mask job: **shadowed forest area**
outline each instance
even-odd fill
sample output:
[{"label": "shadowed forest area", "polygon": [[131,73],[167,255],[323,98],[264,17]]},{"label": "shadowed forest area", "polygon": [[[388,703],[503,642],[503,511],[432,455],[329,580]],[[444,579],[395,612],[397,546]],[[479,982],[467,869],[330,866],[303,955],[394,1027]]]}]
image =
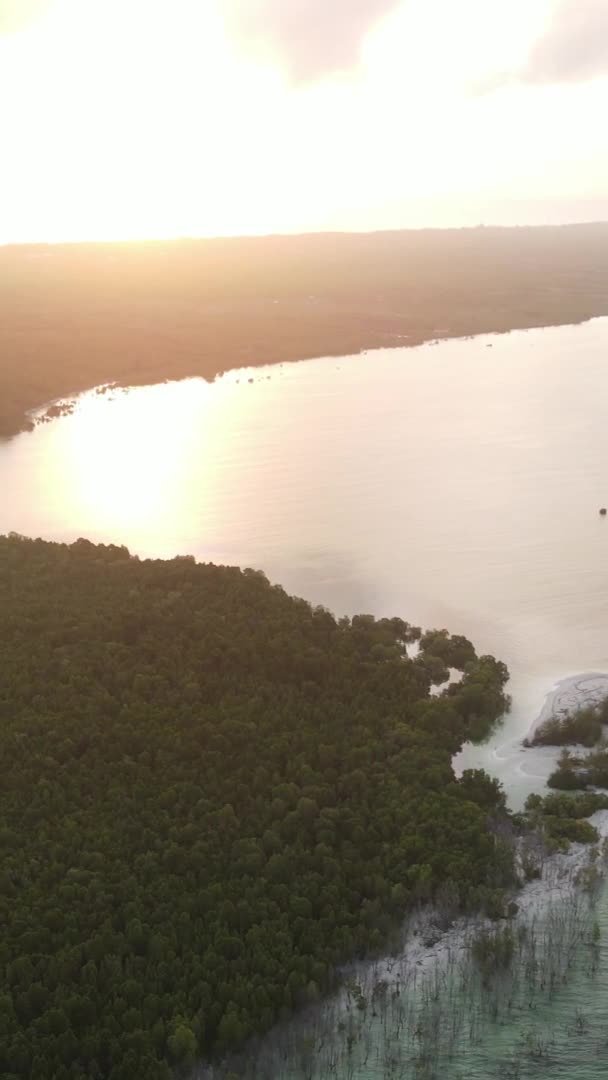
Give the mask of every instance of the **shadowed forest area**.
[{"label": "shadowed forest area", "polygon": [[231,368],[354,353],[366,348],[412,345],[431,339],[580,321],[608,313],[608,223],[557,227],[444,230],[100,244],[0,247],[0,435],[9,436],[28,426],[27,411],[53,400],[103,383],[140,384],[196,375],[210,378]]}]

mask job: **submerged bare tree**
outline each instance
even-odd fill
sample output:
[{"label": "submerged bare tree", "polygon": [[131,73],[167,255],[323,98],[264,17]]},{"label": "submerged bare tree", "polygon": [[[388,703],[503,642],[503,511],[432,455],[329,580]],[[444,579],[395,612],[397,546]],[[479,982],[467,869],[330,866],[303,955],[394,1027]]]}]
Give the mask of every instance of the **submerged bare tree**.
[{"label": "submerged bare tree", "polygon": [[[595,902],[607,852],[605,848],[591,851],[584,870],[569,868],[561,860],[544,860],[540,851],[526,851],[543,875],[543,888],[552,900],[535,913],[493,923],[485,919],[460,920],[453,927],[444,902],[437,911],[421,910],[410,919],[404,939],[428,943],[417,951],[402,945],[396,955],[357,966],[345,974],[343,987],[336,996],[274,1031],[271,1036],[219,1068],[198,1071],[196,1080],[365,1080],[369,1077],[424,1080],[456,1077],[472,1054],[482,1054],[484,1043],[506,1028],[520,1034],[504,1055],[494,1054],[487,1073],[499,1080],[520,1080],[537,1066],[552,1059],[557,1035],[542,1022],[543,1008],[560,993],[576,965],[583,975],[592,977],[598,966],[600,929],[595,913]],[[588,1019],[580,1009],[560,1037],[582,1038],[592,1033]]]}]

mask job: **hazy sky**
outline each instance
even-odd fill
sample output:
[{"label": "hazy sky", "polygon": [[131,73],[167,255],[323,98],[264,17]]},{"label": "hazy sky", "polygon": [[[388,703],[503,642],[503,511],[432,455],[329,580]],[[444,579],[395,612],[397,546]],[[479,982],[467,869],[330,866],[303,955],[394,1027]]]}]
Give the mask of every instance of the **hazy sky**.
[{"label": "hazy sky", "polygon": [[608,0],[0,0],[0,241],[244,233],[577,220],[608,218]]}]

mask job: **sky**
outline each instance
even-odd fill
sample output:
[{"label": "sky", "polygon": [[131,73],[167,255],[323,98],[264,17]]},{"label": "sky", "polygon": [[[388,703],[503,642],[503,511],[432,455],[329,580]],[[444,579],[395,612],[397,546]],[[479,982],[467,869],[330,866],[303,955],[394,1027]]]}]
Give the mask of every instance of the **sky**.
[{"label": "sky", "polygon": [[608,0],[0,0],[0,243],[452,226],[484,224],[529,224],[608,219]]}]

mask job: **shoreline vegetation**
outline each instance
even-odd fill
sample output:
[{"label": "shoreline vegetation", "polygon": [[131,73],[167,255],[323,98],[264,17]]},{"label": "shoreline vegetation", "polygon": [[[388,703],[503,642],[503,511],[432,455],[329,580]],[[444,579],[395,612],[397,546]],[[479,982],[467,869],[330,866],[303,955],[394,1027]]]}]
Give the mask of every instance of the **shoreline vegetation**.
[{"label": "shoreline vegetation", "polygon": [[581,745],[588,748],[596,746],[603,738],[605,728],[608,723],[608,697],[598,704],[582,706],[573,711],[554,716],[544,721],[536,728],[532,737],[524,739],[524,747],[547,746],[562,746]]},{"label": "shoreline vegetation", "polygon": [[[555,690],[548,695],[540,715],[528,736],[523,741],[524,747],[563,747],[555,768],[546,782],[550,788],[576,793],[585,792],[589,789],[608,789],[608,740],[606,736],[608,721],[608,674],[593,672],[570,677],[559,682]],[[581,754],[578,748],[584,748],[589,752]],[[572,798],[585,798],[579,794]],[[530,796],[534,801],[538,796]]]},{"label": "shoreline vegetation", "polygon": [[[451,760],[466,739],[485,739],[509,707],[506,666],[490,656],[478,656],[469,640],[442,629],[423,632],[402,619],[361,614],[336,620],[327,610],[288,595],[259,571],[196,563],[191,555],[164,560],[141,559],[116,545],[46,543],[13,534],[0,538],[0,742],[4,780],[0,791],[1,911],[6,931],[0,943],[0,1073],[9,1080],[52,1074],[60,1080],[159,1080],[189,1076],[200,1061],[219,1061],[342,989],[345,970],[400,947],[405,919],[433,907],[442,932],[463,918],[484,931],[470,954],[486,978],[504,966],[515,948],[511,925],[519,910],[517,888],[542,877],[547,852],[564,856],[580,840],[599,854],[600,834],[586,816],[608,816],[608,798],[596,795],[531,797],[526,815],[509,814],[500,784],[480,769],[455,776]],[[436,694],[453,668],[463,676]],[[592,865],[584,878],[591,887],[596,875]],[[367,1008],[355,991],[355,1010]]]},{"label": "shoreline vegetation", "polygon": [[[592,1033],[584,1011],[571,1016],[571,1031],[551,1030],[543,1017],[544,1005],[576,976],[593,980],[599,966],[602,941],[595,905],[608,867],[608,810],[599,810],[589,823],[598,836],[598,845],[572,843],[567,850],[547,851],[538,833],[529,833],[518,846],[518,864],[523,881],[508,922],[456,915],[445,903],[427,904],[408,918],[391,952],[345,970],[342,988],[326,1001],[317,1003],[218,1065],[198,1065],[190,1080],[331,1080],[335,1077],[365,1078],[378,1075],[398,1080],[409,1075],[428,1080],[467,1074],[472,1049],[477,1056],[479,1075],[516,1078],[525,1074],[526,1066],[538,1067],[550,1062],[556,1041],[603,1036],[603,1029]],[[496,1039],[498,1031],[512,1031],[516,1032],[501,1044]],[[478,1060],[486,1045],[487,1069],[482,1073]],[[525,868],[531,858],[536,872],[526,877]]]},{"label": "shoreline vegetation", "polygon": [[[0,796],[2,897],[0,1073],[9,1080],[51,1072],[61,1080],[101,1075],[113,1080],[159,1080],[187,1074],[196,1061],[224,1055],[336,988],[342,966],[379,952],[411,911],[445,892],[455,910],[503,918],[516,871],[501,785],[478,769],[456,778],[450,761],[465,739],[486,737],[508,707],[506,666],[445,631],[422,632],[400,618],[378,619],[364,614],[340,620],[270,584],[261,571],[197,564],[192,557],[142,561],[120,546],[36,541],[13,535],[0,538],[0,743],[4,779]],[[436,698],[430,688],[461,664],[463,679]],[[414,660],[406,655],[412,641],[421,641]]]},{"label": "shoreline vegetation", "polygon": [[211,379],[228,370],[326,356],[347,356],[369,349],[414,345],[446,338],[582,322],[608,313],[608,223],[554,227],[488,228],[125,243],[9,246],[0,248],[0,437],[9,437],[33,426],[28,414],[51,403],[48,420],[71,406],[67,398],[110,382],[120,386],[149,384],[195,376]]},{"label": "shoreline vegetation", "polygon": [[585,791],[589,788],[608,789],[608,743],[603,739],[595,749],[583,755],[575,754],[568,750],[564,750],[560,756],[557,767],[550,775],[547,782],[549,787],[572,792]]}]

